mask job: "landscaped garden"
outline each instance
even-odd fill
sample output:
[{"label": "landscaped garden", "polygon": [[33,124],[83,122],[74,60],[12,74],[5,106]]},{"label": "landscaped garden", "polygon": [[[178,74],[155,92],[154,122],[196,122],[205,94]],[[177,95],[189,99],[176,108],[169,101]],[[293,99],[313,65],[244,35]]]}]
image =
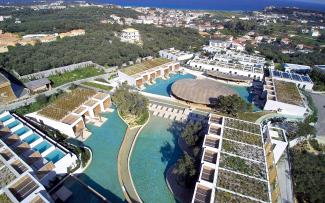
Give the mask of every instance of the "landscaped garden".
[{"label": "landscaped garden", "polygon": [[239,156],[254,160],[262,162],[264,162],[264,158],[263,153],[264,153],[262,148],[252,146],[239,143],[224,139],[222,145],[222,151],[225,152]]},{"label": "landscaped garden", "polygon": [[102,90],[109,91],[113,89],[113,87],[111,86],[100,84],[93,82],[85,82],[81,84],[91,87],[97,88]]},{"label": "landscaped garden", "polygon": [[230,118],[226,118],[225,121],[225,126],[228,127],[245,131],[257,134],[260,134],[260,125],[249,122],[239,120]]},{"label": "landscaped garden", "polygon": [[12,202],[9,198],[5,193],[4,193],[0,195],[0,202],[3,203],[12,203]]},{"label": "landscaped garden", "polygon": [[254,145],[261,147],[263,146],[262,139],[263,138],[259,135],[242,131],[236,130],[237,129],[224,128],[224,130],[223,137],[229,139],[230,139],[241,142],[249,144]]},{"label": "landscaped garden", "polygon": [[264,164],[260,163],[258,163],[237,157],[228,155],[223,153],[221,153],[220,161],[219,166],[226,169],[241,173],[259,178],[266,179],[266,169]]},{"label": "landscaped garden", "polygon": [[219,170],[217,186],[218,187],[220,187],[229,190],[258,199],[265,201],[269,201],[268,192],[268,186],[267,181],[261,181],[241,175],[230,172],[220,169]]},{"label": "landscaped garden", "polygon": [[229,203],[227,202],[236,203],[255,203],[258,201],[254,201],[250,199],[242,197],[238,195],[237,195],[227,192],[220,190],[216,190],[215,197],[215,203]]},{"label": "landscaped garden", "polygon": [[113,102],[117,107],[119,113],[126,123],[131,126],[142,125],[148,120],[149,116],[148,103],[149,103],[148,99],[132,89],[130,86],[125,83],[122,84],[122,85],[117,88],[115,92],[112,96],[112,100]]},{"label": "landscaped garden", "polygon": [[285,103],[301,106],[303,105],[303,102],[301,96],[297,87],[294,83],[287,82],[276,80],[274,80],[276,95],[278,101]]},{"label": "landscaped garden", "polygon": [[56,87],[62,85],[66,83],[72,82],[74,81],[83,79],[100,75],[105,73],[103,69],[101,69],[94,67],[85,67],[85,68],[73,70],[73,71],[62,73],[64,74],[59,74],[48,77],[50,78],[48,79],[52,81],[54,87]]},{"label": "landscaped garden", "polygon": [[5,167],[3,167],[0,171],[0,186],[1,188],[7,185],[17,177],[14,174],[14,173],[11,172],[9,168]]}]

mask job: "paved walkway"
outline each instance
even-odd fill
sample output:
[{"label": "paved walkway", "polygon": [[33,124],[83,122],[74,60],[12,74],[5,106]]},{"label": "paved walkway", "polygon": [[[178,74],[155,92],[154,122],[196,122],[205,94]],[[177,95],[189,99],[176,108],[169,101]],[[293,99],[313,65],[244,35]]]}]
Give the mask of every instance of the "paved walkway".
[{"label": "paved walkway", "polygon": [[317,107],[318,111],[318,120],[315,126],[317,130],[317,136],[318,140],[324,143],[325,143],[325,95],[320,94],[316,94],[312,93],[309,95],[311,95],[315,105]]},{"label": "paved walkway", "polygon": [[129,128],[129,126],[125,134],[123,142],[122,142],[118,156],[118,170],[119,180],[122,187],[123,192],[128,202],[142,202],[142,201],[138,194],[136,190],[131,176],[129,164],[130,156],[132,154],[133,146],[137,135],[139,131],[140,133],[141,127]]},{"label": "paved walkway", "polygon": [[287,203],[292,202],[294,202],[293,196],[293,189],[291,177],[291,171],[289,166],[287,152],[285,152],[282,157],[277,164],[277,171],[279,184],[280,188],[281,202]]}]

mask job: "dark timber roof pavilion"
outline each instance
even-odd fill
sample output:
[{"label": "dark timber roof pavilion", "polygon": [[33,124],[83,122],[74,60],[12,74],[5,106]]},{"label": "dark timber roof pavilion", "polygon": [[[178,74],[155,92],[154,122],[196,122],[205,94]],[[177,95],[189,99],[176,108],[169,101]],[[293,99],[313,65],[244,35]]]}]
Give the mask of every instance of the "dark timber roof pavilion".
[{"label": "dark timber roof pavilion", "polygon": [[184,79],[176,81],[173,85],[172,84],[171,91],[173,96],[181,100],[183,100],[189,102],[198,104],[211,105],[221,95],[226,96],[237,94],[235,91],[221,83],[212,80],[206,79]]}]

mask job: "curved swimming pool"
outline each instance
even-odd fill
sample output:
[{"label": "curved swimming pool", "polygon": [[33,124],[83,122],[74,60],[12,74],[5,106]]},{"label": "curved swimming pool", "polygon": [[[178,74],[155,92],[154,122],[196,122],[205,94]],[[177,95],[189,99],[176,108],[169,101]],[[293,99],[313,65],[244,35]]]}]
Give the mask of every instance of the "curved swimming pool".
[{"label": "curved swimming pool", "polygon": [[[181,74],[177,73],[179,74],[171,74],[169,79],[165,80],[164,80],[160,78],[156,79],[156,83],[151,85],[146,85],[146,88],[142,91],[150,93],[169,97],[171,93],[171,87],[174,82],[178,80],[185,79],[192,79],[196,78],[194,75],[190,74]],[[219,81],[220,85],[224,85],[227,86],[232,89],[239,94],[239,96],[247,102],[252,103],[253,97],[253,96],[250,92],[248,87],[242,86],[238,86],[229,84],[225,84],[220,82]],[[254,111],[258,111],[261,110],[261,109],[254,105]]]},{"label": "curved swimming pool", "polygon": [[130,163],[131,173],[137,191],[144,202],[155,202],[174,203],[176,201],[173,195],[169,190],[165,180],[165,175],[168,168],[177,161],[178,157],[182,154],[177,142],[179,134],[171,128],[172,124],[172,121],[158,117],[151,116],[150,120],[140,133],[137,139],[132,155]]},{"label": "curved swimming pool", "polygon": [[92,135],[83,143],[92,149],[93,157],[92,161],[88,168],[78,177],[108,199],[111,202],[124,202],[124,197],[118,178],[117,163],[117,159],[120,146],[123,140],[124,136],[127,126],[120,118],[116,110],[114,112],[105,114],[103,115],[107,120],[101,127],[97,127],[92,125],[87,125],[88,129],[92,132]]}]

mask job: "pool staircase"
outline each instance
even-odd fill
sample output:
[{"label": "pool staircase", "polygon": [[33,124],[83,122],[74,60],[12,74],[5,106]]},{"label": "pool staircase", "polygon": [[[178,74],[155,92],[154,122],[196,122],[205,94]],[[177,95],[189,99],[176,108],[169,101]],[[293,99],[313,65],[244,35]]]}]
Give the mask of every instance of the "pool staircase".
[{"label": "pool staircase", "polygon": [[38,133],[32,130],[28,123],[18,117],[11,114],[7,111],[0,113],[0,129],[1,127],[0,137],[9,147],[31,166],[40,180],[42,184],[46,185],[56,174],[55,171],[57,161],[58,162],[66,155],[63,151],[57,148],[54,144],[50,142]]}]

